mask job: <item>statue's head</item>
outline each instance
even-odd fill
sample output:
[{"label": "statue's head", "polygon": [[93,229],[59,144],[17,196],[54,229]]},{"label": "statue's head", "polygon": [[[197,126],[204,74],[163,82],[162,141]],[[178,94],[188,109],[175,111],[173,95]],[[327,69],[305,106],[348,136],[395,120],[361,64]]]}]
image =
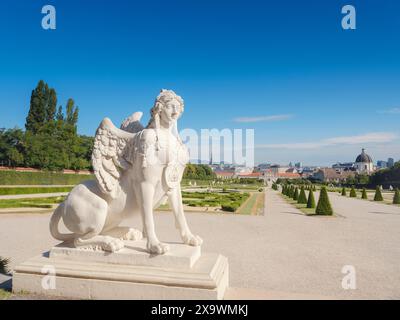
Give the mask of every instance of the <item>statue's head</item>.
[{"label": "statue's head", "polygon": [[149,128],[160,128],[160,121],[172,123],[176,122],[183,112],[184,108],[184,103],[183,99],[171,90],[162,89],[160,93],[157,97],[155,101],[154,105],[151,110],[151,118],[148,125]]}]

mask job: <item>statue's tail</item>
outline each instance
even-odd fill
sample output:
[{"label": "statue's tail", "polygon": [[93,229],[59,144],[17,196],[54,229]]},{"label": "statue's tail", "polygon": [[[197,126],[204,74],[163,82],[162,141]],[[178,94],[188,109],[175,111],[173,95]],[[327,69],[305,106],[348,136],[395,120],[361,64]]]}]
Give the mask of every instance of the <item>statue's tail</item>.
[{"label": "statue's tail", "polygon": [[68,241],[73,239],[77,236],[73,233],[67,234],[63,234],[59,232],[58,225],[61,218],[64,210],[65,210],[65,202],[62,202],[55,210],[51,218],[49,228],[50,226],[50,232],[53,237],[58,240],[63,241]]}]

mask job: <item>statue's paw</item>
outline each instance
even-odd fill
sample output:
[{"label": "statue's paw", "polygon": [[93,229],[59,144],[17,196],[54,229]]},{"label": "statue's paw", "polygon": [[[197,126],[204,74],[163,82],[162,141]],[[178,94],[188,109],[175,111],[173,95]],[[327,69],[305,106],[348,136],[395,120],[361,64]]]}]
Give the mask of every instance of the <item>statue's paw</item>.
[{"label": "statue's paw", "polygon": [[101,246],[104,251],[115,252],[123,248],[124,247],[124,243],[122,240],[115,238],[107,236]]},{"label": "statue's paw", "polygon": [[154,243],[154,244],[149,241],[147,244],[147,248],[150,254],[163,254],[169,251],[169,245],[164,243],[158,242]]},{"label": "statue's paw", "polygon": [[185,235],[181,238],[183,238],[183,242],[188,245],[193,246],[200,246],[203,242],[202,238],[196,235],[190,234],[186,235]]},{"label": "statue's paw", "polygon": [[140,240],[144,237],[143,236],[142,232],[136,229],[130,228],[128,232],[127,232],[123,238],[125,240],[131,240],[135,241]]}]

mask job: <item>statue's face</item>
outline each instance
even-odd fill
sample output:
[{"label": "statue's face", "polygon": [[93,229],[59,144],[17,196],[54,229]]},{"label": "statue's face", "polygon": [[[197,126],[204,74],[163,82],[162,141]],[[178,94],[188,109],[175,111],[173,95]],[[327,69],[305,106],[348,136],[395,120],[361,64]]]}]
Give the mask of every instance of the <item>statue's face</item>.
[{"label": "statue's face", "polygon": [[168,101],[163,107],[160,115],[162,120],[165,121],[169,122],[176,121],[178,118],[180,114],[180,104],[177,100],[173,99],[173,100]]}]

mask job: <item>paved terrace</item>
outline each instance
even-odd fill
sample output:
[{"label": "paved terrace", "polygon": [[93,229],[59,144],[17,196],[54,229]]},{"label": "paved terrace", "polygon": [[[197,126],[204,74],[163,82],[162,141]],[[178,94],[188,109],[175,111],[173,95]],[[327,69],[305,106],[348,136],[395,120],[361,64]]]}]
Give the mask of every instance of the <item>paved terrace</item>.
[{"label": "paved terrace", "polygon": [[[331,193],[330,198],[337,217],[315,217],[305,216],[283,200],[279,193],[269,189],[266,193],[266,207],[264,216],[245,216],[229,214],[187,213],[189,223],[193,230],[205,239],[202,250],[222,253],[229,258],[231,288],[227,294],[227,298],[265,298],[269,299],[292,298],[388,298],[400,299],[400,207],[356,199],[347,198]],[[12,266],[48,249],[57,242],[50,237],[48,230],[49,214],[4,214],[0,215],[0,255],[12,258]],[[156,213],[156,226],[160,239],[167,241],[180,241],[174,226],[172,214],[165,212]],[[352,265],[356,268],[357,290],[344,290],[341,286],[342,276],[341,270],[344,265]],[[129,223],[137,225],[138,219],[132,219]]]}]

